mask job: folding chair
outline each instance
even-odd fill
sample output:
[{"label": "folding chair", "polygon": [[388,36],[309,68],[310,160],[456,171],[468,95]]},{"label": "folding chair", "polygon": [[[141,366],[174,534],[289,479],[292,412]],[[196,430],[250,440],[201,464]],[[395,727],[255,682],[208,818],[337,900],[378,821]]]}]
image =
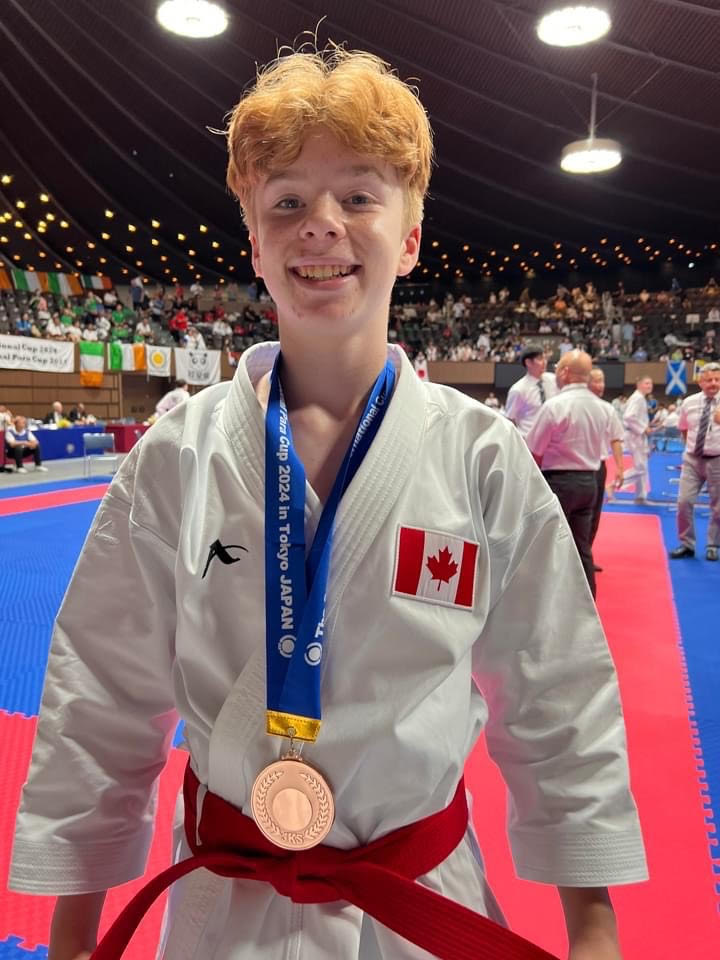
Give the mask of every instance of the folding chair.
[{"label": "folding chair", "polygon": [[[119,459],[115,454],[115,438],[113,433],[83,433],[83,456],[84,478],[90,478],[92,474],[92,461],[102,461],[109,469],[114,474]],[[104,451],[110,451],[111,456],[106,456]]]}]

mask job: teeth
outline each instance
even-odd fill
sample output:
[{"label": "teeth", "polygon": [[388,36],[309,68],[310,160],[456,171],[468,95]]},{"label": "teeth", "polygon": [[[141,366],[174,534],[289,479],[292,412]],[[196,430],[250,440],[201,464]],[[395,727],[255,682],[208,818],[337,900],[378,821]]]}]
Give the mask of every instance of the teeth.
[{"label": "teeth", "polygon": [[320,280],[329,279],[333,277],[344,276],[352,272],[352,266],[330,265],[310,265],[306,266],[300,266],[295,268],[297,273],[303,278]]}]

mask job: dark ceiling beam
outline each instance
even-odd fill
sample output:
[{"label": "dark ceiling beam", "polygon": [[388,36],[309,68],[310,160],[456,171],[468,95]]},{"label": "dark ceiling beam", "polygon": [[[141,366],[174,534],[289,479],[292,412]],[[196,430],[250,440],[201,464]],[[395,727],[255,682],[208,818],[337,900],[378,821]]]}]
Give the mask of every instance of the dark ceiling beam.
[{"label": "dark ceiling beam", "polygon": [[[386,0],[364,0],[365,5],[392,10],[395,15],[406,21],[421,25],[426,30],[473,52],[478,53],[529,73],[536,76],[541,76],[561,86],[565,86],[578,92],[582,92],[587,97],[589,105],[592,87],[567,78],[540,67],[519,60],[448,31],[428,21],[414,12],[412,16],[394,6]],[[597,96],[618,106],[625,106],[635,110],[711,133],[717,134],[717,127],[648,106],[630,101],[602,91]]]},{"label": "dark ceiling beam", "polygon": [[[5,76],[0,75],[0,81],[19,104],[27,119],[34,124],[39,131],[78,173],[82,180],[89,184],[97,194],[103,198],[108,207],[115,209],[117,216],[122,215],[130,222],[138,219],[112,197],[105,190],[75,159],[62,145],[52,133],[42,124],[19,92]],[[103,244],[102,240],[95,236],[95,231],[91,229],[80,220],[77,214],[71,215],[65,213],[66,219],[74,221],[80,230],[98,244]],[[163,239],[163,246],[184,262],[188,260],[188,253]],[[17,150],[13,150],[21,159],[23,168],[32,171],[32,164]],[[128,262],[104,245],[102,249],[119,262],[124,262],[127,267]],[[202,269],[218,277],[225,276],[214,267],[205,267],[203,264]],[[51,192],[58,207],[56,190]],[[143,233],[147,233],[143,221],[139,220],[143,225]],[[133,265],[131,269],[136,270],[140,269]]]},{"label": "dark ceiling beam", "polygon": [[[710,79],[720,79],[720,72],[712,70],[672,58],[647,50],[634,47],[621,43],[607,36],[595,42],[604,47],[641,59],[645,59],[666,66],[670,66]],[[480,0],[480,2],[495,8],[502,8],[518,13],[534,22],[539,18],[535,10],[530,10],[518,3],[509,3],[502,0]],[[702,12],[711,12],[704,8]],[[656,0],[656,2],[663,2],[663,0]]]},{"label": "dark ceiling beam", "polygon": [[[457,91],[462,95],[496,107],[529,122],[559,133],[571,140],[577,137],[577,130],[545,119],[523,109],[496,99],[479,91],[468,88],[444,75],[440,75],[414,60],[398,54],[379,44],[341,27],[348,37],[358,41],[371,48],[394,66],[399,62],[406,64],[411,70],[419,72],[424,76]],[[664,167],[675,167],[653,155],[625,149],[624,154],[646,163]],[[296,0],[284,0],[287,5],[305,14],[309,14],[308,9]],[[697,171],[694,174],[710,179],[720,180],[720,175]],[[719,128],[711,128],[717,134]]]},{"label": "dark ceiling beam", "polygon": [[[102,140],[119,159],[122,164],[130,167],[158,192],[166,197],[177,207],[198,222],[203,222],[202,213],[185,203],[177,192],[172,191],[145,169],[134,161],[84,113],[78,113],[84,123],[93,131],[94,135]],[[44,69],[24,48],[16,39],[1,20],[0,29],[30,65],[56,93],[71,111],[77,113],[76,105],[52,79]],[[67,150],[56,138],[52,137],[55,146],[75,168],[83,179],[92,184],[94,188],[107,199],[109,206],[118,206],[118,202],[89,174],[85,168],[77,163]],[[0,77],[13,90],[16,100],[24,104],[24,109],[30,113],[37,125],[41,126],[24,100],[6,78]],[[240,242],[240,236],[233,237],[223,231],[219,231],[225,242],[234,245]],[[125,211],[130,220],[138,219],[146,230],[144,220]],[[43,126],[43,132],[47,133]]]}]

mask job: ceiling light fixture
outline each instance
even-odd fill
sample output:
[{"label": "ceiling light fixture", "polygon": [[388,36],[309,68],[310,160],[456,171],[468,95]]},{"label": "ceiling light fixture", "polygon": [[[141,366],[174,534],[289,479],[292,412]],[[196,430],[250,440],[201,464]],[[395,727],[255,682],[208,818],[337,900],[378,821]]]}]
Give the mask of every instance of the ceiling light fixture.
[{"label": "ceiling light fixture", "polygon": [[568,173],[579,174],[590,174],[607,171],[614,168],[622,162],[622,154],[620,145],[617,141],[607,138],[595,138],[596,120],[597,86],[597,74],[594,73],[591,103],[591,117],[589,127],[589,135],[587,139],[572,142],[563,148],[561,158],[561,168]]},{"label": "ceiling light fixture", "polygon": [[550,45],[565,47],[578,46],[598,40],[609,31],[611,24],[610,16],[605,9],[596,5],[570,5],[552,11],[541,18],[536,28],[539,39]]},{"label": "ceiling light fixture", "polygon": [[167,30],[180,35],[197,39],[217,36],[225,31],[228,25],[228,18],[224,9],[217,3],[206,0],[166,0],[158,6],[156,16],[159,23]]}]

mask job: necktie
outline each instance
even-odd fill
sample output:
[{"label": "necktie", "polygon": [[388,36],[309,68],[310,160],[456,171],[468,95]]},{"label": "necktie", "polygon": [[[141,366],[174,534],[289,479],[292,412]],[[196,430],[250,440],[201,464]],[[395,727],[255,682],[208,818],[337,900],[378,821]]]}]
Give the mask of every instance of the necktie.
[{"label": "necktie", "polygon": [[546,395],[545,393],[544,386],[541,380],[538,380],[538,387],[540,398],[541,405],[545,403],[546,399]]},{"label": "necktie", "polygon": [[707,396],[699,423],[697,436],[693,453],[696,456],[702,456],[703,454],[705,440],[709,425],[711,412],[711,398]]}]

